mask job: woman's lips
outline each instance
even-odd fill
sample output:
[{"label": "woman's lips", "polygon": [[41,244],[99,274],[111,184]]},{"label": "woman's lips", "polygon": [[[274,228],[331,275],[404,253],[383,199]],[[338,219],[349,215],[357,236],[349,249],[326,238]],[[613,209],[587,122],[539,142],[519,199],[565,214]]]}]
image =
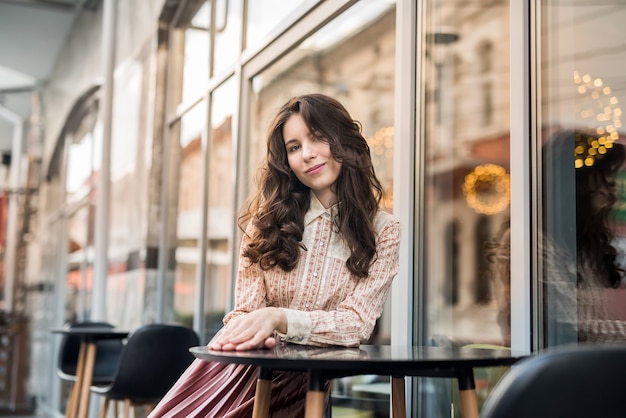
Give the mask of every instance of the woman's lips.
[{"label": "woman's lips", "polygon": [[308,174],[315,174],[319,172],[320,172],[324,165],[325,164],[319,164],[312,167],[305,172]]}]

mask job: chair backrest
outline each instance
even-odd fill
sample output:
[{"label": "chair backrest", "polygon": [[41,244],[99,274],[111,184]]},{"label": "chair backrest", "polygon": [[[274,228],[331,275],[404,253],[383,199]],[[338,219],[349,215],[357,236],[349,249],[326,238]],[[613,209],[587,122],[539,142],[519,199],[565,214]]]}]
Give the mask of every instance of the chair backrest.
[{"label": "chair backrest", "polygon": [[136,402],[158,400],[164,396],[194,359],[188,348],[199,345],[199,339],[195,331],[187,327],[173,324],[147,324],[139,327],[130,334],[121,356],[113,383],[106,390],[106,396],[115,399],[130,399]]},{"label": "chair backrest", "polygon": [[496,386],[483,406],[481,418],[520,418],[524,417],[543,418],[583,418],[596,417],[609,418],[626,416],[626,399],[624,395],[624,383],[626,379],[626,346],[599,346],[590,346],[564,347],[537,354],[514,365]]},{"label": "chair backrest", "polygon": [[[102,340],[97,342],[96,353],[96,358],[94,366],[93,379],[93,383],[108,383],[112,381],[123,346],[122,340]],[[64,336],[61,343],[57,368],[57,373],[61,379],[71,381],[75,380],[79,353],[81,341],[81,337],[77,336]],[[106,322],[83,321],[79,322],[68,323],[66,327],[70,329],[75,328],[101,328],[114,329],[113,325]]]}]

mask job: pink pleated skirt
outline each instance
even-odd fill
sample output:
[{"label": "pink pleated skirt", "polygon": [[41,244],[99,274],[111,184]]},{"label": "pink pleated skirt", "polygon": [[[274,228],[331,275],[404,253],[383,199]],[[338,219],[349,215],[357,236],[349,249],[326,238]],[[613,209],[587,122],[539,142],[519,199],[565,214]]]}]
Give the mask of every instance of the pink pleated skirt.
[{"label": "pink pleated skirt", "polygon": [[[149,415],[148,418],[172,417],[235,418],[251,417],[252,415],[258,370],[255,366],[204,361],[196,359],[184,373]],[[303,417],[308,386],[308,375],[302,372],[274,372],[272,381],[270,409],[269,416],[275,418],[292,418]],[[327,399],[329,393],[327,388]]]}]

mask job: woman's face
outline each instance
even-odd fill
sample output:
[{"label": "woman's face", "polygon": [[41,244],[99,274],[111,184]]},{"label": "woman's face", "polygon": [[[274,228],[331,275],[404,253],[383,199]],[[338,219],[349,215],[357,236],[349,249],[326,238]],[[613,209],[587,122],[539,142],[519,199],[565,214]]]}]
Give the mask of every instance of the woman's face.
[{"label": "woman's face", "polygon": [[599,213],[608,210],[614,206],[617,201],[615,176],[590,168],[584,180],[584,183],[578,192],[584,194],[586,199],[590,202],[590,207],[594,213]]},{"label": "woman's face", "polygon": [[336,203],[336,192],[334,186],[341,171],[341,163],[334,159],[327,140],[310,132],[306,124],[300,114],[292,114],[283,126],[283,135],[289,166],[296,176],[303,184],[311,189],[322,205],[327,208]]}]

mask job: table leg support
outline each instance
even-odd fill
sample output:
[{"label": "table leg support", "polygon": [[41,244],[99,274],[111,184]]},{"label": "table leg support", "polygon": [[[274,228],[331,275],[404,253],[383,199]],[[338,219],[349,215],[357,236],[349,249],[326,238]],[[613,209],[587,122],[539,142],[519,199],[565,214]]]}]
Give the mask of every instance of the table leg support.
[{"label": "table leg support", "polygon": [[253,408],[252,418],[267,418],[269,415],[269,411],[271,396],[271,383],[273,370],[265,368],[260,368],[256,386],[255,397]]},{"label": "table leg support", "polygon": [[85,371],[81,389],[79,414],[79,418],[88,418],[90,394],[90,389],[92,381],[94,365],[95,364],[96,346],[96,342],[87,342],[86,347],[85,364],[84,369]]},{"label": "table leg support", "polygon": [[309,370],[309,388],[306,397],[305,418],[323,418],[325,410],[325,402],[326,394],[324,386],[325,380],[319,372],[314,370]]},{"label": "table leg support", "polygon": [[392,413],[392,418],[406,418],[406,412],[405,389],[405,376],[401,377],[392,377],[391,382]]},{"label": "table leg support", "polygon": [[475,387],[473,369],[468,368],[459,370],[458,380],[459,392],[462,415],[463,418],[479,418],[478,406]]},{"label": "table leg support", "polygon": [[324,409],[325,392],[321,391],[316,391],[308,390],[306,397],[306,407],[305,418],[322,418],[324,414],[325,408]]}]

